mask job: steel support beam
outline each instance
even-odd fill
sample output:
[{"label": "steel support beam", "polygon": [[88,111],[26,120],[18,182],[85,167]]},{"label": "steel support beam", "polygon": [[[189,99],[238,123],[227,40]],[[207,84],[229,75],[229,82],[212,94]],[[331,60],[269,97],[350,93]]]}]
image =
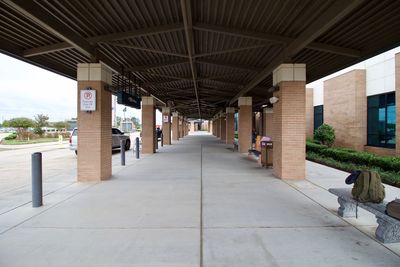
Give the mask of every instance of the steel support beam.
[{"label": "steel support beam", "polygon": [[[222,26],[203,24],[198,24],[194,25],[194,29],[202,31],[213,32],[231,35],[232,36],[251,39],[265,42],[269,44],[288,44],[292,42],[294,38],[271,34],[265,33],[255,32],[233,28]],[[349,57],[358,58],[362,55],[359,50],[353,49],[337,46],[316,42],[311,42],[305,47],[308,49],[330,53],[336,54]]]},{"label": "steel support beam", "polygon": [[194,88],[198,110],[199,118],[201,118],[201,111],[199,97],[198,93],[197,80],[196,82],[197,76],[197,71],[194,60],[194,56],[195,52],[194,47],[194,42],[193,31],[192,18],[191,1],[189,0],[181,0],[181,4],[182,14],[184,25],[186,42],[187,46],[189,60],[191,68],[192,76],[193,80]]},{"label": "steel support beam", "polygon": [[[173,24],[171,25],[166,25],[155,27],[130,31],[108,34],[97,36],[90,37],[86,39],[89,43],[94,44],[102,42],[107,42],[124,39],[140,37],[162,33],[169,32],[178,31],[183,29],[183,24]],[[23,56],[30,57],[64,50],[74,48],[70,43],[66,42],[59,43],[43,46],[33,48],[23,51]]]},{"label": "steel support beam", "polygon": [[229,102],[231,106],[237,99],[255,87],[269,75],[270,75],[275,68],[286,61],[288,59],[292,57],[303,49],[322,34],[358,7],[364,0],[338,0],[333,3],[332,6],[323,13],[301,34],[297,38],[290,42],[286,48],[282,50],[279,54],[275,56],[273,60],[251,81],[232,98]]}]

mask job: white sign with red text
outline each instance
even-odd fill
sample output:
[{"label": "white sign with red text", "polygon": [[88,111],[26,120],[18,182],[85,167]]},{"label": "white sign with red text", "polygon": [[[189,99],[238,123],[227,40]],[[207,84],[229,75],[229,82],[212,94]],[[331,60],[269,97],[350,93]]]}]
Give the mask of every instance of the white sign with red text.
[{"label": "white sign with red text", "polygon": [[80,91],[80,110],[83,111],[95,111],[96,109],[96,90],[84,89]]}]

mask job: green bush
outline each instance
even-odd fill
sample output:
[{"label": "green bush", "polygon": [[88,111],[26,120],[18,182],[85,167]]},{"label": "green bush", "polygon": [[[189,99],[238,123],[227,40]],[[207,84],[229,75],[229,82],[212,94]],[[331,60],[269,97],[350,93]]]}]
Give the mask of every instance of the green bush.
[{"label": "green bush", "polygon": [[321,126],[316,129],[314,135],[314,139],[322,144],[326,145],[330,148],[333,144],[335,140],[335,131],[333,127],[327,124],[322,124]]},{"label": "green bush", "polygon": [[14,132],[4,138],[6,140],[13,140],[17,138],[17,134]]},{"label": "green bush", "polygon": [[322,156],[327,157],[340,162],[344,162],[367,166],[380,168],[385,171],[389,171],[400,172],[400,157],[380,156],[366,152],[359,152],[354,150],[342,148],[330,148],[324,145],[317,144],[310,142],[306,143],[307,152],[313,152]]},{"label": "green bush", "polygon": [[400,172],[383,170],[382,168],[375,166],[369,166],[361,164],[357,164],[349,162],[341,162],[336,160],[329,157],[322,156],[322,155],[308,150],[307,155],[307,159],[312,161],[326,165],[334,168],[349,172],[356,170],[370,170],[375,171],[379,173],[384,183],[390,184],[395,186],[400,187]]}]

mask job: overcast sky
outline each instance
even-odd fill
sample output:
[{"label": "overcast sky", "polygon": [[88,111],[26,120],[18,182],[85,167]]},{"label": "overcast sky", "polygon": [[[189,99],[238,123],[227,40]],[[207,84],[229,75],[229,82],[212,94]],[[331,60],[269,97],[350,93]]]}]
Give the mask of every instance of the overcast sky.
[{"label": "overcast sky", "polygon": [[[49,116],[51,121],[59,121],[74,118],[76,118],[77,108],[77,85],[76,81],[72,80],[5,55],[0,53],[0,121],[7,120],[14,117],[24,117],[33,118],[37,114],[44,114]],[[127,108],[126,117],[136,116],[141,120],[141,110]],[[117,116],[123,117],[123,111],[124,106],[117,105]],[[161,114],[157,111],[157,124],[161,123]]]}]

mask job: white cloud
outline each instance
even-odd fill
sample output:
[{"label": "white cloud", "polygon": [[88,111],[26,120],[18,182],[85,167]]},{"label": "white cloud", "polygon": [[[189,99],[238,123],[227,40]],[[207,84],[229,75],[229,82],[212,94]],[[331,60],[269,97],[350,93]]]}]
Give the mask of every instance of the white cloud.
[{"label": "white cloud", "polygon": [[[0,52],[0,121],[21,116],[32,118],[37,114],[45,114],[49,116],[51,121],[57,121],[76,117],[77,109],[77,82],[59,75],[32,65],[2,54]],[[141,120],[141,110],[130,108],[128,107],[125,116],[130,117],[135,116]],[[117,105],[117,116],[123,117],[123,105]],[[161,113],[156,111],[156,124],[161,124]]]}]

